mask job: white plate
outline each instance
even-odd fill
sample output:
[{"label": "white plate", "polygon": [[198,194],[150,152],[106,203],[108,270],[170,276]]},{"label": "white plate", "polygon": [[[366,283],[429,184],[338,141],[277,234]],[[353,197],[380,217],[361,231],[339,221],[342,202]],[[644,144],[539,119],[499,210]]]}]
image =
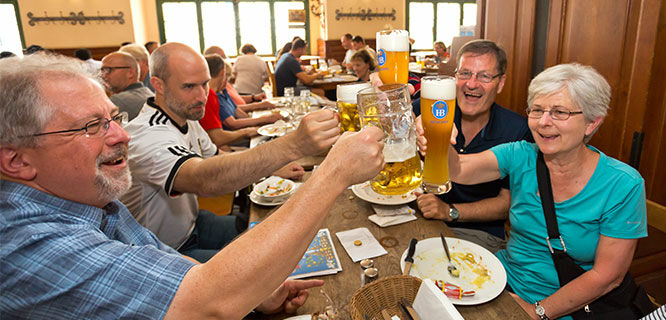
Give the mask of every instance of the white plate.
[{"label": "white plate", "polygon": [[369,181],[364,183],[355,185],[352,186],[352,191],[355,195],[364,200],[372,203],[386,205],[397,205],[409,203],[417,198],[413,191],[422,192],[420,187],[416,189],[405,194],[399,195],[382,195],[375,192],[371,187]]},{"label": "white plate", "polygon": [[258,133],[263,136],[282,136],[288,132],[294,129],[293,125],[285,123],[283,121],[279,123],[277,122],[273,124],[264,125],[257,130]]},{"label": "white plate", "polygon": [[[287,198],[283,199],[279,201],[274,201],[272,202],[261,197],[254,193],[255,192],[250,192],[249,197],[252,202],[259,205],[268,206],[276,206],[280,205],[284,203],[289,199]],[[298,189],[302,184],[303,183],[295,183],[294,187],[294,191],[295,193]]]},{"label": "white plate", "polygon": [[[505,269],[497,257],[486,249],[474,243],[461,239],[446,237],[447,243],[451,254],[458,253],[472,253],[477,264],[485,268],[490,278],[478,287],[472,283],[478,276],[468,264],[458,261],[455,256],[451,258],[461,273],[459,278],[452,277],[447,270],[448,263],[440,237],[423,239],[417,243],[414,257],[414,262],[410,270],[410,275],[425,279],[441,280],[461,286],[465,290],[473,290],[477,292],[474,296],[458,299],[448,298],[453,304],[462,305],[476,305],[492,300],[502,292],[505,287],[507,278]],[[406,249],[401,257],[401,270],[404,270],[404,260],[407,254]]]}]

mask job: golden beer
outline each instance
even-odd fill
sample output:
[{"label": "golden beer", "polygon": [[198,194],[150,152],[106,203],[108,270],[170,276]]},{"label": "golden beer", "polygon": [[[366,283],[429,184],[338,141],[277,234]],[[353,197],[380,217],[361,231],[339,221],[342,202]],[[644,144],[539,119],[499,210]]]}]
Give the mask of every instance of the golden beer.
[{"label": "golden beer", "polygon": [[441,194],[450,191],[451,185],[449,178],[448,161],[448,153],[452,128],[455,114],[456,82],[454,78],[446,76],[436,76],[432,77],[423,77],[421,85],[421,114],[425,137],[427,140],[427,148],[423,172],[423,187],[424,191],[437,194]]},{"label": "golden beer", "polygon": [[406,160],[398,162],[390,162],[387,160],[385,165],[381,172],[372,180],[370,184],[372,189],[379,194],[394,195],[404,194],[417,188],[421,183],[421,161],[419,156],[414,151],[414,156]]},{"label": "golden beer", "polygon": [[346,84],[338,85],[336,90],[337,100],[337,108],[340,118],[340,128],[341,132],[350,131],[360,131],[361,127],[357,105],[357,94],[360,90],[371,87],[371,84],[367,82],[360,83]]},{"label": "golden beer", "polygon": [[409,33],[405,30],[386,30],[377,32],[377,59],[380,79],[385,84],[391,84],[398,83],[407,84],[409,67]]}]

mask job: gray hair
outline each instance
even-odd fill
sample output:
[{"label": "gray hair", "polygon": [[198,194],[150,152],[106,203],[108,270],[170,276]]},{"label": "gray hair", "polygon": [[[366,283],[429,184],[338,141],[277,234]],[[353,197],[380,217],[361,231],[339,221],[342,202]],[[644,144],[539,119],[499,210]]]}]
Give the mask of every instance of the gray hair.
[{"label": "gray hair", "polygon": [[457,54],[457,65],[460,66],[460,62],[463,54],[467,53],[471,53],[477,55],[492,54],[496,59],[497,64],[496,69],[499,74],[502,75],[506,73],[507,63],[507,59],[505,50],[500,46],[496,43],[492,41],[483,39],[479,39],[477,40],[473,40],[468,42],[460,48]]},{"label": "gray hair", "polygon": [[156,49],[150,56],[150,60],[149,64],[150,72],[151,77],[156,77],[161,79],[166,82],[170,75],[168,67],[168,60],[169,56],[167,48],[164,48],[164,45]]},{"label": "gray hair", "polygon": [[148,62],[149,58],[149,54],[145,47],[141,45],[133,43],[121,47],[118,51],[127,53],[134,57],[137,61],[138,62],[144,61]]},{"label": "gray hair", "polygon": [[[551,67],[538,74],[531,82],[528,89],[528,106],[532,106],[534,101],[537,97],[550,95],[555,93],[566,87],[571,98],[576,106],[580,108],[587,122],[593,122],[600,117],[603,119],[607,114],[611,97],[611,90],[610,86],[603,76],[591,66],[587,66],[576,63],[570,64],[562,64]],[[586,143],[600,126],[598,126],[593,133],[585,138]]]},{"label": "gray hair", "polygon": [[2,59],[0,61],[0,118],[0,146],[33,147],[37,145],[37,139],[30,136],[43,130],[52,117],[54,112],[49,97],[45,97],[40,90],[46,78],[67,81],[76,78],[86,78],[101,83],[97,75],[92,74],[83,62],[77,59],[59,55],[41,54],[39,55],[29,55],[22,58],[17,57]]}]

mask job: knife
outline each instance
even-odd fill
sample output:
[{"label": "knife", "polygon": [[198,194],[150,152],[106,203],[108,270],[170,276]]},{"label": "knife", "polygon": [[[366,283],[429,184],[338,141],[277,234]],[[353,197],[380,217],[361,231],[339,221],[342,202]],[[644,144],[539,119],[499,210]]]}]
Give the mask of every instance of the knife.
[{"label": "knife", "polygon": [[410,242],[410,243],[407,255],[405,259],[405,267],[403,273],[403,275],[409,275],[413,261],[413,256],[415,252],[415,247],[418,241],[417,239],[413,238],[412,238]]},{"label": "knife", "polygon": [[454,277],[459,277],[460,273],[460,272],[452,262],[446,240],[442,233],[440,233],[440,237],[442,241],[443,246],[445,250],[447,258],[449,262],[448,263],[447,269],[450,274]]}]

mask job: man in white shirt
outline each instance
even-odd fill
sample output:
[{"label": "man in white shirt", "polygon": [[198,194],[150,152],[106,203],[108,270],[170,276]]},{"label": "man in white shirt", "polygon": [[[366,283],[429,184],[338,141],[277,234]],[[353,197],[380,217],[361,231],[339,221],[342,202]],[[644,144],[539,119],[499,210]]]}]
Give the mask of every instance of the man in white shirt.
[{"label": "man in white shirt", "polygon": [[349,70],[351,70],[352,66],[351,62],[351,58],[356,51],[352,47],[352,42],[353,36],[348,33],[341,37],[341,44],[344,49],[346,49],[345,57],[343,61],[342,60],[342,65]]}]

